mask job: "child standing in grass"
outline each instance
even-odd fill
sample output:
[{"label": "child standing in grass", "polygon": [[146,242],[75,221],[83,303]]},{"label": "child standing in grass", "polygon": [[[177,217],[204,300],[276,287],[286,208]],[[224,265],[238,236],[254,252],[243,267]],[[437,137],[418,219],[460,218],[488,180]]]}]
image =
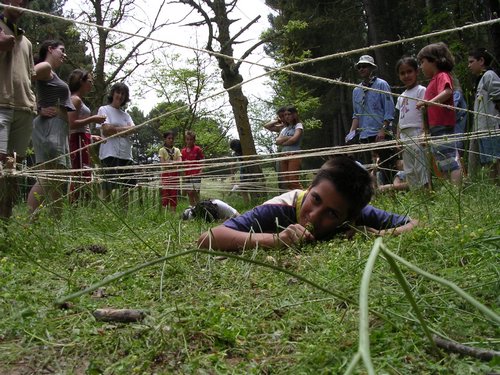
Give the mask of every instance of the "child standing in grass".
[{"label": "child standing in grass", "polygon": [[[426,77],[431,79],[425,93],[424,100],[432,103],[428,103],[421,101],[416,104],[417,109],[427,107],[427,114],[430,136],[435,137],[444,136],[453,134],[456,121],[455,113],[453,109],[443,107],[431,104],[433,103],[453,106],[453,80],[451,73],[454,66],[454,59],[451,53],[445,44],[440,42],[440,43],[431,44],[421,49],[417,57],[423,72]],[[462,172],[460,165],[457,160],[457,153],[454,143],[434,145],[432,151],[438,168],[441,173],[449,178],[453,183],[458,184],[461,182]]]},{"label": "child standing in grass", "polygon": [[160,161],[163,165],[163,171],[161,175],[161,181],[162,185],[161,190],[162,207],[169,207],[171,211],[175,211],[177,206],[177,197],[179,181],[178,173],[175,170],[172,164],[182,160],[181,152],[178,148],[174,147],[174,134],[171,130],[163,134],[164,140],[164,146],[159,151]]},{"label": "child standing in grass", "polygon": [[[499,116],[498,108],[500,101],[500,78],[490,67],[493,57],[485,48],[479,48],[469,53],[468,62],[468,66],[472,74],[477,77],[475,103],[473,111],[495,116]],[[480,161],[482,165],[490,167],[490,177],[498,184],[500,183],[499,179],[500,173],[500,136],[490,136],[490,137],[479,139]],[[498,119],[478,114],[475,114],[474,131],[493,131],[499,129],[500,122]]]},{"label": "child standing in grass", "polygon": [[186,146],[181,150],[182,160],[186,162],[185,165],[186,170],[184,171],[187,192],[190,205],[194,207],[200,199],[201,176],[199,176],[201,172],[201,168],[196,168],[200,164],[200,160],[204,159],[204,155],[202,149],[195,144],[196,140],[196,134],[192,131],[186,131],[185,136],[185,142]]},{"label": "child standing in grass", "polygon": [[403,156],[403,162],[405,175],[409,186],[413,188],[427,187],[429,183],[429,174],[424,149],[420,141],[414,140],[424,134],[423,121],[423,116],[421,111],[417,107],[418,101],[424,98],[426,88],[417,82],[418,68],[418,64],[416,59],[412,57],[404,57],[396,63],[396,70],[402,83],[405,85],[406,89],[397,100],[396,108],[399,112],[399,119],[397,131],[397,138],[401,140],[404,145]]}]

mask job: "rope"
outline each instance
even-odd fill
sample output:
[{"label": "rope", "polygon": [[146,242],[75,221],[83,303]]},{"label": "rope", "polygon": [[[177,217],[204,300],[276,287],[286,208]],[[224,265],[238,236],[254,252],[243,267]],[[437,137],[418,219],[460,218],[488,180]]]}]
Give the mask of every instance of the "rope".
[{"label": "rope", "polygon": [[[35,15],[62,20],[76,24],[103,29],[112,32],[116,32],[135,37],[195,51],[206,53],[212,56],[231,59],[240,62],[258,66],[268,69],[265,73],[251,78],[229,88],[218,91],[195,102],[168,112],[137,125],[137,129],[150,123],[185,109],[193,105],[223,94],[232,89],[240,87],[249,82],[280,71],[331,84],[343,85],[354,88],[360,85],[333,79],[329,79],[299,72],[289,69],[319,61],[323,61],[335,58],[344,57],[372,50],[415,41],[422,39],[483,26],[488,26],[500,22],[500,19],[490,20],[421,35],[396,41],[388,42],[343,52],[336,53],[286,65],[279,68],[275,68],[262,64],[249,61],[207,50],[188,46],[148,36],[139,35],[116,28],[112,28],[95,24],[90,22],[69,19],[65,17],[28,9],[16,7],[11,7]],[[353,153],[393,147],[397,144],[389,142],[379,142],[375,144],[362,145],[342,146],[299,152],[291,156],[279,156],[266,159],[262,159],[258,162],[252,161],[239,163],[245,165],[261,165],[267,162],[312,157],[323,157],[339,153]],[[29,169],[16,173],[12,173],[26,176],[30,175],[49,176],[60,178],[66,175],[73,176],[76,170],[70,170],[66,172],[39,169],[44,165],[55,161],[61,157],[66,157],[66,154],[40,164],[32,168],[32,173]],[[500,119],[499,117],[442,104],[433,103],[431,104],[453,109],[459,109],[473,114]],[[491,132],[481,135],[481,132],[472,132],[466,137],[452,140],[476,139],[491,136]],[[364,89],[392,96],[399,97],[400,95],[391,93],[381,90],[365,87]],[[139,169],[158,168],[158,166],[147,167],[143,166],[130,166],[131,170],[135,171]],[[74,151],[68,154],[79,152],[93,145],[106,141],[102,140]],[[431,144],[440,144],[438,137],[433,137],[432,141],[426,140]],[[178,172],[184,172],[190,168],[179,168]],[[96,168],[85,169],[85,171],[96,172]],[[448,143],[451,137],[446,137],[447,140],[440,143]],[[124,131],[109,137],[120,136]],[[229,167],[235,167],[238,163],[233,164],[229,163]],[[208,167],[207,162],[203,162],[202,167]],[[223,166],[228,167],[227,159]],[[200,177],[208,175],[203,172]],[[3,3],[0,7],[7,7]],[[118,171],[122,168],[113,168]],[[104,171],[105,167],[98,170]],[[213,163],[218,159],[212,159]],[[197,169],[197,166],[190,169]],[[125,171],[128,167],[123,167]],[[255,156],[249,157],[255,159]]]}]

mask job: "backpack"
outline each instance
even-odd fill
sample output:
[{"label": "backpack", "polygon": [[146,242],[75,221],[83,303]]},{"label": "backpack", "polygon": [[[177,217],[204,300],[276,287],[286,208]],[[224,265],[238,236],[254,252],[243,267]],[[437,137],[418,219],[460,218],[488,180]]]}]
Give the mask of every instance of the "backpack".
[{"label": "backpack", "polygon": [[220,219],[218,212],[217,205],[210,200],[204,200],[197,203],[192,209],[193,216],[196,218],[202,219],[208,222],[211,222]]}]

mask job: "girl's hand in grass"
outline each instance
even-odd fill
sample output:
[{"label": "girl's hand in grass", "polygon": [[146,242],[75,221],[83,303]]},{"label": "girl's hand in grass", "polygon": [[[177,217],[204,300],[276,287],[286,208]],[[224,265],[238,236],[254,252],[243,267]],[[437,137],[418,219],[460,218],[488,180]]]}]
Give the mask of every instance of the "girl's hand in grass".
[{"label": "girl's hand in grass", "polygon": [[282,244],[289,245],[298,244],[302,243],[315,241],[313,234],[306,228],[299,224],[290,224],[286,229],[279,233],[279,239]]}]

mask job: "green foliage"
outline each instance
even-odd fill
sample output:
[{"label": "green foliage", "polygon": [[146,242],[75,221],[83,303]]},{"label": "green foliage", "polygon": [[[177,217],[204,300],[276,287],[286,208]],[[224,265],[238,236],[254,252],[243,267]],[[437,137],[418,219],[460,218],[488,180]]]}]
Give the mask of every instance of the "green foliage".
[{"label": "green foliage", "polygon": [[[65,81],[72,70],[78,68],[84,69],[92,71],[92,63],[90,55],[86,54],[87,48],[84,41],[82,41],[80,32],[74,26],[71,22],[26,13],[20,19],[20,26],[26,29],[26,35],[33,45],[33,52],[36,57],[40,44],[46,40],[54,39],[62,41],[65,45],[68,58],[66,63],[59,70],[58,74]],[[63,10],[66,0],[34,0],[29,2],[29,8],[38,11],[60,16],[64,15]]]},{"label": "green foliage", "polygon": [[[290,1],[266,0],[266,4],[276,11],[269,18],[272,27],[263,34],[271,41],[265,47],[267,54],[275,59],[277,66],[298,62],[305,62],[310,58],[316,58],[390,41],[417,36],[433,31],[456,27],[491,19],[497,2],[447,0],[443,1],[429,0],[417,0],[412,3],[411,12],[398,1],[343,1],[327,2],[315,0],[307,1]],[[282,72],[271,75],[276,99],[273,104],[301,102],[300,95],[317,98],[319,104],[310,112],[301,112],[303,118],[314,117],[321,121],[322,127],[306,133],[302,148],[328,147],[341,144],[352,122],[351,89],[323,82],[313,78],[298,77]],[[379,68],[377,74],[394,86],[401,86],[394,70],[395,61],[403,55],[416,55],[421,48],[427,44],[444,40],[450,47],[457,61],[454,72],[466,93],[471,93],[473,83],[467,68],[467,51],[475,47],[484,46],[499,54],[498,32],[492,33],[494,27],[484,27],[465,31],[454,31],[447,34],[366,52],[375,56]],[[357,82],[359,79],[353,66],[359,54],[301,65],[293,69],[318,77],[337,78],[345,82]]]},{"label": "green foliage", "polygon": [[[3,226],[0,247],[0,347],[0,373],[13,373],[45,368],[58,373],[120,374],[139,373],[343,373],[358,347],[358,308],[353,304],[347,304],[289,275],[246,262],[198,254],[192,254],[150,267],[106,285],[97,292],[81,296],[63,309],[53,304],[56,299],[85,288],[111,275],[163,256],[196,249],[193,240],[210,225],[199,221],[181,222],[177,214],[160,209],[157,191],[142,191],[143,204],[139,204],[137,191],[128,212],[111,205],[116,214],[108,210],[96,200],[88,206],[67,207],[61,220],[56,222],[43,212],[39,222],[30,224],[24,211],[19,208],[11,222]],[[485,305],[498,312],[498,264],[499,228],[498,187],[482,181],[465,187],[461,194],[453,187],[439,184],[431,195],[403,193],[377,197],[374,205],[395,212],[406,212],[421,220],[421,226],[401,237],[383,239],[389,249],[421,268],[454,282]],[[370,308],[389,317],[389,322],[370,315],[370,343],[375,373],[396,373],[477,374],[494,372],[499,362],[484,363],[472,358],[445,353],[439,358],[433,354],[390,267],[381,257],[375,263],[369,290]],[[245,251],[241,256],[295,273],[324,287],[357,299],[361,277],[374,238],[360,233],[353,240],[339,239],[305,246],[301,249]],[[500,330],[473,307],[441,285],[423,278],[399,264],[430,329],[448,338],[474,346],[498,351]],[[138,323],[97,322],[92,315],[93,310],[104,307],[141,309],[147,312],[146,320]],[[225,199],[243,212],[244,207],[236,196]],[[101,245],[106,253],[91,252],[91,245]],[[179,212],[188,205],[181,199]]]},{"label": "green foliage", "polygon": [[177,135],[176,143],[183,148],[185,131],[192,130],[197,134],[197,142],[204,150],[206,156],[211,157],[227,155],[228,149],[226,134],[230,125],[223,110],[217,100],[199,100],[202,98],[210,96],[216,88],[218,79],[216,71],[210,66],[210,59],[206,58],[195,52],[193,57],[183,58],[178,54],[169,54],[165,53],[155,59],[154,66],[147,80],[158,96],[164,100],[153,108],[148,115],[148,119],[160,118],[152,122],[150,126],[156,129],[160,134],[166,131],[174,131]]}]

